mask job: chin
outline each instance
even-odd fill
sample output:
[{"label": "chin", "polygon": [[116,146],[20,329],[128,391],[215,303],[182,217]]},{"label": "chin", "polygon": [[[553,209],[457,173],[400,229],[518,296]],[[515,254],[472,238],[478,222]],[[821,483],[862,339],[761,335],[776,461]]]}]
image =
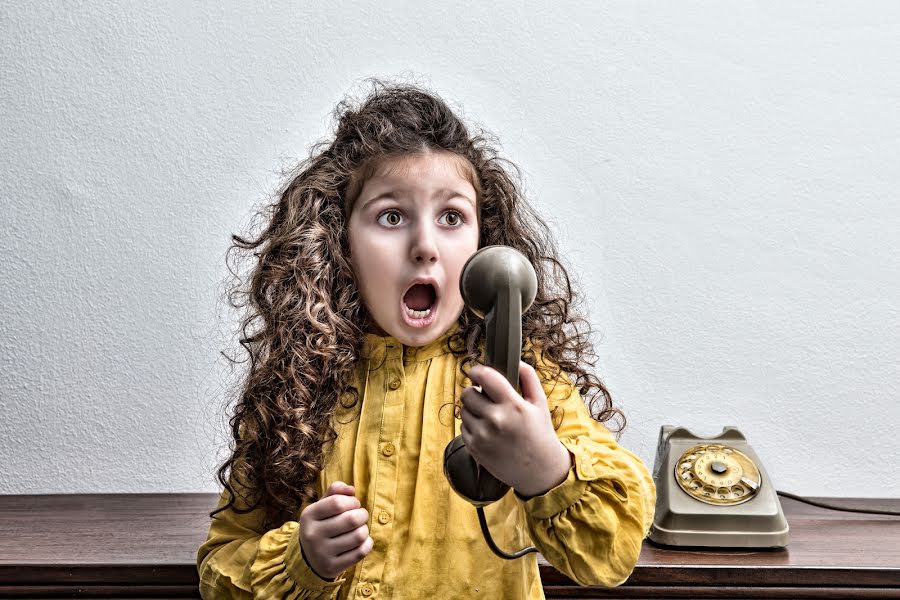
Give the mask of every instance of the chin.
[{"label": "chin", "polygon": [[399,325],[397,333],[392,335],[402,343],[407,346],[420,347],[428,345],[446,333],[458,319],[458,316],[450,322],[437,321],[433,323],[428,327],[424,329],[417,329],[411,328],[404,323]]},{"label": "chin", "polygon": [[421,347],[429,344],[440,337],[446,330],[446,327],[439,332],[440,327],[434,327],[424,331],[419,331],[411,332],[405,331],[403,337],[396,336],[405,346]]}]

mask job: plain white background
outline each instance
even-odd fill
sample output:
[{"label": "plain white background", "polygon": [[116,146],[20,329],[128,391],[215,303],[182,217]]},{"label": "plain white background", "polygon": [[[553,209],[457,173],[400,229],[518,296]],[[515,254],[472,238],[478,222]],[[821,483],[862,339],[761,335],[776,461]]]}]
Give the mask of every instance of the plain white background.
[{"label": "plain white background", "polygon": [[3,222],[0,238],[0,401],[0,493],[217,492],[214,470],[226,456],[226,414],[236,376],[218,352],[236,350],[235,319],[224,302],[225,254],[232,233],[247,233],[254,210],[276,189],[280,174],[332,131],[331,109],[345,94],[360,95],[364,77],[401,75],[424,83],[449,100],[465,118],[498,135],[505,155],[524,169],[527,193],[554,226],[596,332],[599,373],[630,420],[622,442],[651,465],[660,424],[682,424],[705,436],[735,424],[746,434],[779,489],[817,496],[896,497],[900,386],[900,253],[897,248],[900,138],[900,4],[889,2],[520,3],[306,3],[286,2],[144,3],[7,0],[0,5],[0,194]]}]

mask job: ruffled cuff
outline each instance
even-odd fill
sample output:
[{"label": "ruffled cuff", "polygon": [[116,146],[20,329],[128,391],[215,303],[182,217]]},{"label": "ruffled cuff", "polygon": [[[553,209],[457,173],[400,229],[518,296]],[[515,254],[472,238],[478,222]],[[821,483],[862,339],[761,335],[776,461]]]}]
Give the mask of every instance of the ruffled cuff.
[{"label": "ruffled cuff", "polygon": [[536,519],[550,519],[571,507],[586,493],[592,481],[602,479],[609,484],[620,499],[626,499],[624,481],[611,469],[598,469],[594,464],[593,450],[589,446],[598,446],[588,438],[580,436],[576,438],[560,438],[560,440],[573,456],[573,463],[565,480],[544,494],[527,499],[516,493],[516,497],[522,502],[527,513]]},{"label": "ruffled cuff", "polygon": [[586,436],[559,439],[573,456],[573,464],[565,481],[542,495],[522,501],[527,517],[527,526],[535,545],[547,561],[562,573],[580,585],[617,586],[627,580],[636,565],[642,543],[641,524],[646,514],[646,504],[653,501],[652,494],[644,493],[643,477],[649,477],[641,463],[626,450],[614,444],[601,442]]},{"label": "ruffled cuff", "polygon": [[299,537],[299,523],[295,521],[287,521],[282,527],[269,531],[260,538],[257,555],[251,566],[251,585],[254,593],[268,597],[329,600],[335,598],[346,578],[339,578],[334,581],[325,580],[314,572],[303,557]]}]

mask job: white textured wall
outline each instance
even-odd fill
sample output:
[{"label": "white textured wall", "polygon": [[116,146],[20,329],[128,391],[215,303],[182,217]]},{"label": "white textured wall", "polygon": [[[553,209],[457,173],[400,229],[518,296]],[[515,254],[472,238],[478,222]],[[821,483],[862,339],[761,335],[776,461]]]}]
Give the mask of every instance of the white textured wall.
[{"label": "white textured wall", "polygon": [[0,401],[0,493],[214,492],[213,469],[223,457],[228,370],[218,351],[235,347],[220,296],[230,233],[246,230],[254,206],[276,187],[278,169],[305,155],[310,144],[328,134],[332,105],[367,75],[417,74],[502,139],[506,154],[526,170],[529,194],[550,214],[601,335],[599,370],[631,423],[622,441],[650,463],[661,423],[683,424],[709,435],[732,423],[745,431],[780,489],[811,495],[896,497],[900,382],[900,253],[898,249],[900,170],[900,4],[888,2],[588,4],[567,10],[549,3],[525,9],[516,1],[476,4],[391,2],[384,7],[219,1],[202,8],[179,3],[5,1],[0,7],[0,196],[4,221],[0,238]]}]

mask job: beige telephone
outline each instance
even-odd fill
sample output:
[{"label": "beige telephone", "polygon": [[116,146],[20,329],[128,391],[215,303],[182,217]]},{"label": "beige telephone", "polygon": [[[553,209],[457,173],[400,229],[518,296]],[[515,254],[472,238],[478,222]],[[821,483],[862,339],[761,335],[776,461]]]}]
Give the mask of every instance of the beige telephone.
[{"label": "beige telephone", "polygon": [[657,488],[656,511],[649,538],[654,543],[667,546],[738,548],[781,548],[787,546],[789,529],[774,486],[743,434],[735,426],[724,427],[722,433],[712,438],[700,438],[685,428],[663,425],[660,432],[653,475]]}]

